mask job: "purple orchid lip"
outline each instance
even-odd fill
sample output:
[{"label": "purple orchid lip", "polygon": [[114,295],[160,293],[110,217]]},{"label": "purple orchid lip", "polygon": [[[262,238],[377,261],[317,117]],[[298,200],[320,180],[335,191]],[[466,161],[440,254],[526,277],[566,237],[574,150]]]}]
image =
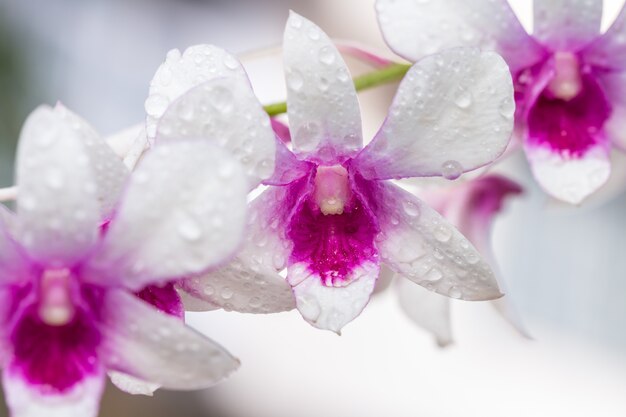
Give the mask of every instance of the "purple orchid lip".
[{"label": "purple orchid lip", "polygon": [[341,164],[329,167],[317,166],[313,187],[308,198],[300,203],[291,218],[288,228],[287,236],[293,243],[293,249],[289,260],[290,264],[302,263],[306,265],[311,273],[318,276],[325,286],[344,286],[350,283],[351,272],[365,262],[377,262],[377,252],[374,241],[379,228],[358,195],[352,192],[348,172]]}]

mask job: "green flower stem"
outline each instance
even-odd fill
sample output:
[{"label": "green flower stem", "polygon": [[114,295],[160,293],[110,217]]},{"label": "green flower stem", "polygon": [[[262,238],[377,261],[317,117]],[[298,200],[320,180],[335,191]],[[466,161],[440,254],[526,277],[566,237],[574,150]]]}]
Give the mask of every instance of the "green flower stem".
[{"label": "green flower stem", "polygon": [[[366,90],[378,86],[393,82],[402,79],[409,69],[411,65],[399,63],[394,63],[379,69],[364,74],[353,79],[356,91]],[[279,102],[266,105],[264,108],[270,117],[287,112],[287,106],[286,102]]]}]

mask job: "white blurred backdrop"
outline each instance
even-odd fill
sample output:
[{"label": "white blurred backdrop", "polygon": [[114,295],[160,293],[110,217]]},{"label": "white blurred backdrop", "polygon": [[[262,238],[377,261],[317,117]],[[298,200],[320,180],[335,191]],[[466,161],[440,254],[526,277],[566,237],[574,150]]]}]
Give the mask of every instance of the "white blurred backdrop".
[{"label": "white blurred backdrop", "polygon": [[[534,340],[520,339],[486,304],[457,302],[452,306],[456,344],[442,351],[401,313],[394,291],[387,291],[373,300],[361,317],[347,327],[341,337],[311,328],[294,312],[270,316],[252,316],[221,312],[188,315],[188,323],[223,344],[243,361],[242,369],[223,385],[200,393],[159,393],[152,399],[130,397],[108,388],[102,416],[159,416],[267,417],[426,416],[430,417],[475,416],[487,417],[626,416],[626,193],[613,192],[584,208],[565,208],[550,202],[531,180],[524,158],[518,155],[497,168],[526,185],[525,196],[511,202],[494,227],[495,251],[509,292]],[[102,134],[109,134],[142,120],[149,80],[169,49],[210,42],[249,57],[245,60],[258,95],[266,102],[284,97],[279,55],[273,54],[260,60],[247,54],[258,49],[279,46],[289,8],[312,19],[335,38],[357,40],[389,54],[377,29],[372,0],[289,0],[245,1],[103,0],[0,0],[0,45],[3,94],[0,111],[0,186],[11,184],[13,149],[20,121],[38,104],[60,101],[89,120]],[[393,91],[393,85],[360,94],[366,134],[373,134],[384,115]],[[516,0],[511,2],[527,28],[531,30],[531,0]],[[621,8],[624,0],[606,1],[605,28]],[[626,161],[621,160],[618,175],[626,178]]]}]

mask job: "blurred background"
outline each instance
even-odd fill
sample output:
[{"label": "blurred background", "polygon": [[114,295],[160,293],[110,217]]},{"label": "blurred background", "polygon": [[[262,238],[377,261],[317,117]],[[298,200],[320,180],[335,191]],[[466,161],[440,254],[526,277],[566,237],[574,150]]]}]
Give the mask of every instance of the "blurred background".
[{"label": "blurred background", "polygon": [[[550,202],[533,183],[523,158],[519,154],[498,167],[526,186],[525,196],[511,201],[495,226],[493,243],[507,288],[534,340],[523,340],[484,304],[456,302],[453,306],[455,344],[443,350],[436,347],[430,335],[416,327],[400,310],[394,290],[385,291],[374,299],[360,318],[348,325],[341,337],[309,327],[295,311],[271,316],[249,316],[223,312],[187,315],[190,324],[228,348],[244,362],[240,371],[219,387],[196,393],[157,392],[154,398],[131,397],[108,386],[101,411],[102,417],[165,416],[249,417],[444,416],[625,416],[626,408],[626,194],[611,186],[595,201],[580,208],[566,208]],[[211,42],[243,56],[257,94],[266,103],[285,97],[278,49],[259,54],[256,50],[279,47],[289,8],[315,21],[334,38],[356,40],[388,54],[376,25],[372,0],[89,0],[0,0],[0,186],[12,185],[14,148],[22,121],[37,104],[60,101],[92,123],[105,136],[142,121],[149,80],[169,49]],[[366,134],[373,134],[384,116],[395,86],[389,86],[360,94]],[[531,0],[516,0],[511,2],[527,29],[531,30]],[[611,24],[624,0],[605,1],[604,28]],[[626,162],[620,159],[616,179],[626,179]],[[7,415],[3,404],[0,416]]]}]

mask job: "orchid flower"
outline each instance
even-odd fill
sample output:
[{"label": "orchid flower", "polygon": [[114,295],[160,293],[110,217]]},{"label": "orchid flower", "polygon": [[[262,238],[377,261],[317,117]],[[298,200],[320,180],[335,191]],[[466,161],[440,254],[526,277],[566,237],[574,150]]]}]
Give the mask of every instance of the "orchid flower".
[{"label": "orchid flower", "polygon": [[96,416],[106,371],[121,373],[171,389],[195,389],[210,386],[237,369],[239,362],[220,346],[188,328],[178,319],[158,311],[142,300],[150,298],[149,285],[169,293],[168,284],[177,278],[200,273],[226,260],[239,245],[245,222],[246,178],[239,165],[227,153],[208,143],[183,141],[177,144],[165,144],[147,153],[132,176],[108,146],[87,123],[61,106],[53,109],[42,105],[29,116],[21,133],[17,157],[17,181],[19,188],[16,213],[0,210],[0,291],[3,305],[0,328],[4,390],[12,416]]},{"label": "orchid flower", "polygon": [[[293,151],[278,142],[276,168],[273,177],[263,182],[270,186],[251,203],[246,245],[231,264],[205,276],[186,280],[183,287],[194,298],[225,309],[256,313],[288,310],[296,306],[306,321],[316,327],[337,332],[360,313],[368,302],[383,262],[409,279],[441,294],[468,300],[494,299],[501,295],[491,270],[471,244],[448,222],[421,201],[388,181],[393,178],[420,176],[443,176],[452,178],[493,161],[506,148],[513,124],[513,92],[508,68],[497,54],[468,48],[454,50],[422,60],[411,69],[400,86],[385,123],[369,145],[363,149],[360,113],[356,93],[343,59],[320,27],[292,12],[286,26],[284,41],[288,112]],[[463,99],[468,93],[477,98],[478,105],[467,107]],[[233,104],[237,108],[247,106],[244,101]],[[286,281],[279,273],[287,267]]]},{"label": "orchid flower", "polygon": [[[427,202],[461,231],[475,246],[493,269],[497,270],[495,259],[491,249],[491,230],[494,219],[500,212],[506,199],[522,192],[521,186],[512,180],[496,174],[488,174],[473,180],[449,187],[430,188],[419,190],[417,194]],[[426,291],[417,286],[405,284],[406,280],[398,280],[398,296],[403,310],[419,325],[433,334],[438,344],[442,347],[452,343],[452,337],[450,315],[450,300],[437,294]],[[498,312],[522,335],[528,337],[515,310],[507,298],[490,301]]]},{"label": "orchid flower", "polygon": [[626,9],[622,10],[616,21],[605,34],[600,34],[602,0],[566,0],[534,1],[534,34],[528,35],[505,0],[450,0],[428,1],[400,0],[377,0],[378,19],[387,43],[397,53],[410,60],[416,60],[425,55],[450,46],[475,45],[495,50],[507,61],[514,79],[517,108],[516,123],[522,135],[525,152],[535,178],[545,191],[556,198],[572,204],[578,204],[604,184],[610,176],[610,150],[614,146],[622,150],[626,149],[626,138],[623,121],[625,113],[626,93],[623,87],[626,79]]}]

